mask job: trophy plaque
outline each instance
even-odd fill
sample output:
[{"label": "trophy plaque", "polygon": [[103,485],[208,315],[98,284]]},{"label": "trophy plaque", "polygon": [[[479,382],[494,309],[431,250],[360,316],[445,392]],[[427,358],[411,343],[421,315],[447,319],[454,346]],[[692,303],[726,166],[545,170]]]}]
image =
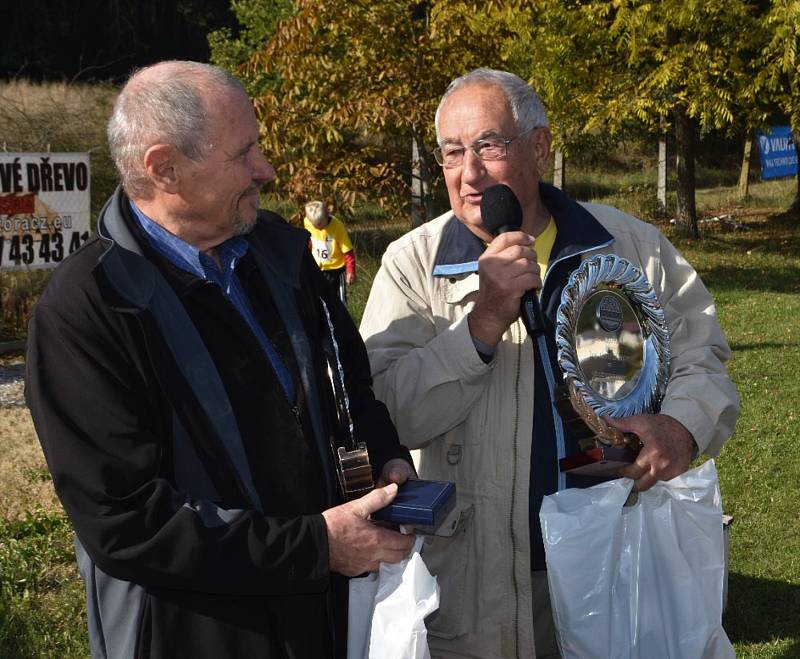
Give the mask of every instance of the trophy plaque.
[{"label": "trophy plaque", "polygon": [[618,469],[634,460],[642,444],[636,435],[621,432],[609,426],[602,417],[615,418],[659,411],[668,380],[669,368],[669,334],[663,311],[651,286],[642,272],[625,259],[613,254],[593,256],[572,273],[563,291],[557,316],[556,339],[558,361],[564,376],[564,383],[555,390],[555,404],[569,437],[577,439],[582,452],[560,459],[559,465],[561,472],[602,477],[616,477]]},{"label": "trophy plaque", "polygon": [[337,473],[339,480],[339,484],[345,500],[349,501],[367,494],[374,488],[372,470],[366,445],[364,442],[359,442],[352,450],[339,446],[337,450]]}]

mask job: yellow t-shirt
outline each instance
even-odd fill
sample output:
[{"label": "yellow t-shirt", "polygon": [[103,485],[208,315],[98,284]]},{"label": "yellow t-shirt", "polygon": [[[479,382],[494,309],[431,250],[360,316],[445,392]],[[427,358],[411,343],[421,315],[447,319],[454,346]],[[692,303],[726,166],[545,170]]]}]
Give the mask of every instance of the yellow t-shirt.
[{"label": "yellow t-shirt", "polygon": [[537,260],[540,267],[540,274],[543,281],[547,270],[550,255],[557,235],[557,228],[552,216],[547,226],[543,232],[535,238],[533,246],[536,252]]},{"label": "yellow t-shirt", "polygon": [[[544,280],[548,265],[550,256],[557,234],[557,227],[552,217],[551,217],[547,226],[543,232],[535,238],[532,248],[536,251],[537,261],[540,268],[540,278]],[[484,247],[488,246],[488,243],[484,242]]]},{"label": "yellow t-shirt", "polygon": [[322,229],[317,229],[308,219],[304,217],[304,227],[311,235],[311,250],[314,258],[321,270],[333,270],[344,268],[346,263],[345,254],[353,249],[352,244],[343,223],[333,216],[328,225]]}]

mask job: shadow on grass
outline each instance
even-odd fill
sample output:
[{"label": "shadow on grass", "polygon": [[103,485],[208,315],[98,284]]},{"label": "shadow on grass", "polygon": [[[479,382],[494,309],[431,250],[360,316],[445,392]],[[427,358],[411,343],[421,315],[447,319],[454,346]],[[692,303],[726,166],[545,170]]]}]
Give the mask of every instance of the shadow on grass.
[{"label": "shadow on grass", "polygon": [[600,183],[587,180],[568,180],[565,185],[564,192],[573,198],[580,200],[599,199],[612,196],[620,193],[620,186],[613,183]]},{"label": "shadow on grass", "polygon": [[780,255],[790,257],[797,257],[800,252],[800,232],[791,233],[773,225],[771,234],[764,235],[767,232],[727,232],[723,241],[712,233],[708,242],[714,241],[714,251],[727,251],[734,250],[748,256]]},{"label": "shadow on grass", "polygon": [[757,292],[796,293],[800,292],[800,267],[767,265],[761,266],[737,265],[738,266],[718,265],[707,268],[698,268],[699,272],[706,286],[713,291],[740,291],[745,290]]},{"label": "shadow on grass", "polygon": [[800,343],[794,342],[759,342],[755,343],[729,343],[732,352],[741,352],[757,350],[782,350],[788,347],[796,347],[800,346]]},{"label": "shadow on grass", "polygon": [[800,585],[760,578],[730,572],[728,606],[722,622],[731,642],[754,643],[768,643],[777,639],[789,640],[789,646],[781,655],[775,655],[783,659],[795,659],[800,656]]}]

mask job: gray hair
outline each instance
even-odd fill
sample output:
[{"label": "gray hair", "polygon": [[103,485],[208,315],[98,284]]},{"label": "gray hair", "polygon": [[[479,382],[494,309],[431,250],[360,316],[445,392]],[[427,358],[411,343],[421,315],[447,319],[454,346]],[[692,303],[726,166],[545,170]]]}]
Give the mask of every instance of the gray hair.
[{"label": "gray hair", "polygon": [[540,127],[548,127],[548,122],[545,110],[540,98],[529,84],[513,73],[486,68],[478,68],[452,81],[447,88],[440,102],[435,115],[435,126],[438,143],[441,137],[439,132],[441,111],[446,101],[456,90],[471,85],[492,85],[500,88],[505,95],[511,110],[517,130],[520,133]]},{"label": "gray hair", "polygon": [[228,72],[215,66],[191,61],[167,61],[136,71],[129,79],[117,98],[107,129],[110,151],[125,190],[134,197],[144,193],[150,188],[143,161],[145,153],[151,146],[161,143],[173,145],[186,157],[196,161],[204,160],[209,150],[208,122],[209,112],[208,95],[214,93],[247,95],[240,82]]},{"label": "gray hair", "polygon": [[310,201],[305,204],[305,215],[314,227],[320,229],[326,226],[329,215],[325,204],[321,201]]}]

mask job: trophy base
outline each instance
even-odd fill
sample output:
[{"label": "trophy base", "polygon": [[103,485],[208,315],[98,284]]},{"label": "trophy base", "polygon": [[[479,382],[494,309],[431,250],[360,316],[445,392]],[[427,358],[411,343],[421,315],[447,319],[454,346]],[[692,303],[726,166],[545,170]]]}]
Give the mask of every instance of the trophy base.
[{"label": "trophy base", "polygon": [[613,479],[618,477],[619,469],[628,465],[635,461],[638,452],[626,446],[621,447],[607,446],[595,446],[575,455],[568,456],[559,460],[559,467],[561,472],[571,474]]}]

